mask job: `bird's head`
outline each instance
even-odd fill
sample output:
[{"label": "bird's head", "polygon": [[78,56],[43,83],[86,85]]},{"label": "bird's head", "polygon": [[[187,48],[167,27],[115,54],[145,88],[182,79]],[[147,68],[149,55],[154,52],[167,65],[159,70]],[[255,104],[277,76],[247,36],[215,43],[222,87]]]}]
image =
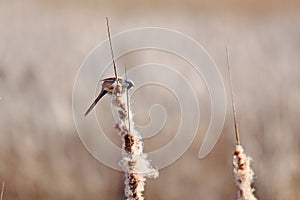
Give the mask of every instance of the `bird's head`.
[{"label": "bird's head", "polygon": [[125,82],[127,85],[127,89],[129,89],[135,86],[133,82],[134,81],[129,80],[125,80]]}]

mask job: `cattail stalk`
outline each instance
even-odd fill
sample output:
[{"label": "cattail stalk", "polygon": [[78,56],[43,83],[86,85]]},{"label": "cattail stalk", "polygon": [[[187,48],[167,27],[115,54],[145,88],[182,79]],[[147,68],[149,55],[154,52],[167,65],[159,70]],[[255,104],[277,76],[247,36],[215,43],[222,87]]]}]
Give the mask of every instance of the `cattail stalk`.
[{"label": "cattail stalk", "polygon": [[134,127],[134,123],[132,118],[132,114],[130,110],[130,102],[128,97],[127,88],[127,84],[126,80],[121,82],[116,82],[114,90],[112,94],[112,102],[114,111],[118,114],[115,120],[114,127],[122,138],[122,160],[120,161],[120,165],[125,174],[125,195],[128,200],[144,200],[143,193],[145,185],[146,177],[150,178],[154,178],[158,177],[158,171],[151,167],[150,163],[147,159],[147,155],[143,153],[143,145],[142,138],[140,134]]},{"label": "cattail stalk", "polygon": [[226,46],[227,62],[230,84],[231,96],[231,100],[233,113],[234,125],[236,144],[235,151],[233,157],[233,173],[235,182],[238,190],[238,194],[237,199],[240,200],[257,200],[257,199],[253,193],[255,190],[253,186],[252,185],[254,178],[254,172],[250,166],[251,158],[244,153],[244,150],[241,144],[239,135],[237,119],[236,111],[233,97],[232,80],[230,71],[229,54]]},{"label": "cattail stalk", "polygon": [[2,184],[0,198],[0,200],[3,200],[5,187],[5,183],[3,180]]},{"label": "cattail stalk", "polygon": [[146,178],[154,178],[158,177],[158,171],[151,167],[150,163],[147,159],[147,155],[143,153],[143,145],[142,138],[140,134],[134,127],[134,123],[132,118],[132,114],[130,108],[130,103],[128,95],[129,82],[127,81],[126,66],[125,69],[125,73],[126,79],[118,78],[116,65],[115,63],[110,32],[109,23],[107,16],[106,18],[108,34],[109,41],[115,76],[115,81],[113,90],[111,98],[113,106],[113,109],[117,114],[114,125],[114,127],[122,138],[122,160],[120,161],[120,165],[125,174],[125,195],[128,200],[144,200],[143,194]]}]

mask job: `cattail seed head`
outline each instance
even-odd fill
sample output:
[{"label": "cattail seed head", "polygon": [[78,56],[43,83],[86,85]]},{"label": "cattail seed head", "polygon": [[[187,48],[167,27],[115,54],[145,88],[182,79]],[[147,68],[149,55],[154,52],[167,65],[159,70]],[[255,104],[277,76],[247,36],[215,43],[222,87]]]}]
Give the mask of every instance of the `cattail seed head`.
[{"label": "cattail seed head", "polygon": [[117,117],[114,123],[114,128],[122,138],[122,160],[120,161],[120,165],[122,169],[125,173],[125,195],[128,200],[144,200],[143,194],[146,178],[154,178],[158,177],[158,171],[152,168],[149,161],[147,160],[147,156],[143,153],[143,149],[144,145],[140,134],[134,127],[134,123],[132,118],[132,114],[130,110],[130,104],[129,99],[127,93],[127,84],[126,80],[122,82],[116,82],[112,95],[112,99],[113,109],[117,112]]},{"label": "cattail seed head", "polygon": [[237,185],[238,189],[238,200],[257,200],[253,193],[256,190],[252,186],[253,181],[254,177],[254,172],[250,166],[251,158],[244,153],[244,148],[240,145],[236,145],[236,149],[233,156],[233,173],[236,185]]}]

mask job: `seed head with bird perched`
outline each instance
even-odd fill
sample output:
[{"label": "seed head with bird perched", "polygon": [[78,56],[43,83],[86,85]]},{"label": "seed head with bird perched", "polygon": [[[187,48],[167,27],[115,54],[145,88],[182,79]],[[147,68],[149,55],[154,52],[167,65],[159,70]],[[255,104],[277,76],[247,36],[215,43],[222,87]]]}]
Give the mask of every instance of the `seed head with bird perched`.
[{"label": "seed head with bird perched", "polygon": [[118,82],[122,83],[125,81],[126,86],[127,84],[127,89],[133,88],[134,84],[131,80],[125,80],[121,77],[118,77],[115,63],[114,56],[113,52],[111,39],[109,26],[108,22],[108,18],[106,18],[107,23],[108,35],[111,52],[112,59],[114,68],[115,77],[106,78],[102,80],[101,79],[102,84],[102,88],[99,95],[97,97],[87,110],[84,115],[88,115],[90,112],[105,94],[112,94],[113,90],[114,90],[115,86]]}]

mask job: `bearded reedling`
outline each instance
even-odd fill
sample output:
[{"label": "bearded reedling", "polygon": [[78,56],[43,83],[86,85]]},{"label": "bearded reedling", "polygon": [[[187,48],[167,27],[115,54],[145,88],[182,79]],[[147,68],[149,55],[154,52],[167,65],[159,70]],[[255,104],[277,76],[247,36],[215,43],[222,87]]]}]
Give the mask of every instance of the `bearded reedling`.
[{"label": "bearded reedling", "polygon": [[104,82],[102,84],[102,88],[98,96],[97,97],[88,109],[85,114],[85,117],[91,111],[105,94],[109,94],[111,95],[115,87],[117,82],[123,83],[121,82],[125,81],[125,82],[127,85],[127,89],[134,87],[134,83],[130,80],[122,80],[124,79],[120,77],[117,78],[113,77],[109,78],[107,78],[100,81]]}]

